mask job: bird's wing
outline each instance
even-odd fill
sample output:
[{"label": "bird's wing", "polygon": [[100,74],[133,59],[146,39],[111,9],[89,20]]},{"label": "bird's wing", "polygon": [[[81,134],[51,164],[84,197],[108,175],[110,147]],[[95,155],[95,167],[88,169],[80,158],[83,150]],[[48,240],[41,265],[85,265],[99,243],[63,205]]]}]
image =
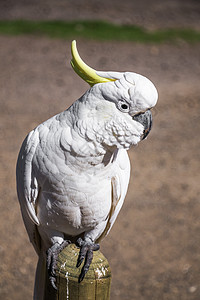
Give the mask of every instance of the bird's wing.
[{"label": "bird's wing", "polygon": [[31,131],[24,141],[23,143],[18,157],[16,174],[17,182],[17,191],[23,218],[25,226],[29,236],[31,243],[33,244],[36,251],[38,253],[40,249],[39,240],[39,236],[37,230],[37,226],[39,225],[39,221],[37,217],[36,210],[36,202],[39,192],[39,188],[37,180],[32,169],[32,162],[37,146],[39,142],[39,133],[37,129]]},{"label": "bird's wing", "polygon": [[98,242],[104,238],[109,232],[113,225],[122,206],[127,192],[129,180],[130,178],[130,163],[128,155],[126,150],[122,149],[120,149],[117,156],[116,161],[116,171],[115,175],[111,178],[111,189],[112,193],[111,198],[111,207],[106,227],[104,231],[98,240]]}]

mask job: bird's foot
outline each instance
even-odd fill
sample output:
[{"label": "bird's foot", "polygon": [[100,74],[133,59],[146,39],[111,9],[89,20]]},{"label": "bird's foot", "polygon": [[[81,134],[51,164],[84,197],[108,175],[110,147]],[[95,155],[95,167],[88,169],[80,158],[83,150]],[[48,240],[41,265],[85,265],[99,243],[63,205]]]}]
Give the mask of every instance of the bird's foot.
[{"label": "bird's foot", "polygon": [[79,279],[79,283],[84,279],[85,275],[88,271],[93,258],[93,251],[95,251],[99,250],[100,247],[99,244],[97,244],[90,242],[85,241],[80,238],[79,238],[76,243],[79,248],[80,246],[80,250],[78,258],[76,267],[79,267],[82,263],[85,258],[85,261],[80,274]]},{"label": "bird's foot", "polygon": [[49,276],[49,279],[53,288],[57,290],[56,281],[56,273],[57,261],[59,253],[67,246],[71,243],[70,241],[66,240],[64,240],[62,244],[56,243],[54,244],[48,249],[47,254],[47,268]]}]

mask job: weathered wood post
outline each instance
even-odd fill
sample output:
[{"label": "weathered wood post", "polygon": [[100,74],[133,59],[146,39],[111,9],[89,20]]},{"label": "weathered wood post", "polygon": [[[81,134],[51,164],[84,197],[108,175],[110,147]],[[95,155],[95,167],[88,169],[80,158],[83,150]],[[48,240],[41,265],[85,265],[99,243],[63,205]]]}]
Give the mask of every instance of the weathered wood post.
[{"label": "weathered wood post", "polygon": [[52,288],[47,277],[46,282],[46,288],[45,293],[44,300],[109,300],[110,298],[111,275],[111,271],[107,260],[100,251],[96,251],[92,254],[94,254],[92,263],[89,270],[84,279],[81,283],[78,283],[78,278],[80,274],[82,265],[76,269],[77,257],[78,259],[79,249],[73,244],[69,244],[60,254],[58,259],[57,268],[57,285],[58,289],[57,292]]}]

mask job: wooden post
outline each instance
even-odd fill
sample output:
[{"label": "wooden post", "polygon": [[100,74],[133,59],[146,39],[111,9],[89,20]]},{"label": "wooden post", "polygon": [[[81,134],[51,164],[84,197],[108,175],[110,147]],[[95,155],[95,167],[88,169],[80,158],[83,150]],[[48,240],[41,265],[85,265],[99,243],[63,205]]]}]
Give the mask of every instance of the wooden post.
[{"label": "wooden post", "polygon": [[56,293],[50,285],[47,277],[46,283],[46,287],[44,300],[110,300],[111,271],[107,260],[100,251],[93,252],[93,260],[88,272],[85,276],[84,280],[80,283],[78,283],[78,278],[80,274],[82,266],[76,269],[77,257],[78,259],[79,249],[73,244],[69,244],[60,254],[58,259],[57,268],[57,285],[58,289]]}]

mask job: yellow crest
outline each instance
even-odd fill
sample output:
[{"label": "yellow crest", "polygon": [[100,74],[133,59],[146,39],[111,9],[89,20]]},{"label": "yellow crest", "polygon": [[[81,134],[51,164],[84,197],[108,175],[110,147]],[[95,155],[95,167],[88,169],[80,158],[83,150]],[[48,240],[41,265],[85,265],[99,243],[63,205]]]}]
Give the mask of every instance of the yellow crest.
[{"label": "yellow crest", "polygon": [[95,72],[98,72],[90,67],[85,63],[83,61],[80,57],[78,51],[77,52],[76,42],[74,39],[72,42],[71,49],[72,57],[71,64],[75,72],[83,79],[92,86],[98,83],[103,83],[117,80],[115,79],[105,78],[100,76]]}]

